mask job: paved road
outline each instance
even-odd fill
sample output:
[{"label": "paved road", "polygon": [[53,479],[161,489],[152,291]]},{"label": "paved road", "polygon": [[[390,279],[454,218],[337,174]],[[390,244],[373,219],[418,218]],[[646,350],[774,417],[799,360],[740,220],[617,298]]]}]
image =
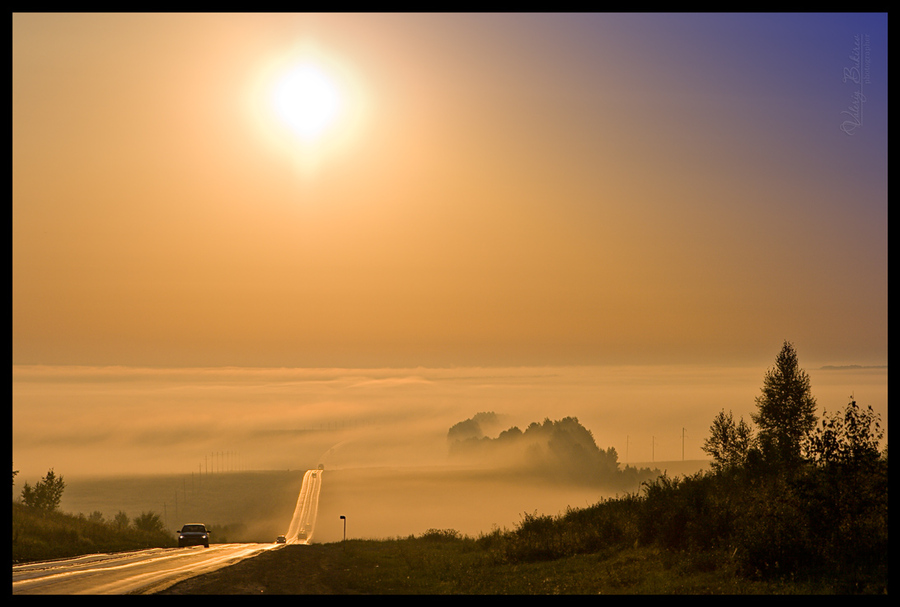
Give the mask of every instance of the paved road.
[{"label": "paved road", "polygon": [[229,565],[267,550],[281,546],[276,544],[214,544],[207,548],[200,547],[182,548],[159,548],[120,553],[86,555],[79,557],[13,566],[12,594],[103,594],[152,593],[184,579]]},{"label": "paved road", "polygon": [[308,544],[311,540],[316,520],[318,503],[321,487],[321,482],[324,472],[320,470],[309,470],[305,474],[295,510],[286,537],[287,543],[299,543]]},{"label": "paved road", "polygon": [[[229,565],[267,550],[277,549],[285,544],[233,543],[229,544],[211,544],[209,548],[200,547],[182,548],[157,548],[130,552],[86,555],[72,558],[31,563],[13,566],[12,594],[147,594],[159,591],[179,581]],[[306,472],[287,536],[288,543],[309,543],[314,528],[323,471],[319,470]]]}]

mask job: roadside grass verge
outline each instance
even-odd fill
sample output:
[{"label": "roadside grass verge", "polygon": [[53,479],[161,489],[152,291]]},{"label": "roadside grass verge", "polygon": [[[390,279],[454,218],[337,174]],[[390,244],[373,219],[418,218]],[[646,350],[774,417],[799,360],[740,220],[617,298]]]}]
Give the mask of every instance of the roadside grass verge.
[{"label": "roadside grass verge", "polygon": [[466,538],[438,544],[419,537],[387,540],[360,540],[304,546],[289,546],[268,552],[215,572],[184,581],[166,590],[162,594],[212,595],[249,594],[305,595],[312,594],[415,595],[564,595],[610,594],[614,595],[665,594],[832,594],[832,588],[826,584],[806,584],[785,580],[753,580],[740,576],[725,554],[707,558],[686,553],[674,553],[654,547],[639,547],[570,556],[541,562],[501,563],[475,545],[475,540]]}]

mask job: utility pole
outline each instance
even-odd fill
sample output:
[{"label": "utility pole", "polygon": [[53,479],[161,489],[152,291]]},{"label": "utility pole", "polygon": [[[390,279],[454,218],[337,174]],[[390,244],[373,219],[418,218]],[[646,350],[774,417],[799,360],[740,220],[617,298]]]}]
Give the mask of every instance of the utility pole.
[{"label": "utility pole", "polygon": [[685,429],[683,426],[682,431],[682,461],[684,461],[684,441],[685,433]]}]

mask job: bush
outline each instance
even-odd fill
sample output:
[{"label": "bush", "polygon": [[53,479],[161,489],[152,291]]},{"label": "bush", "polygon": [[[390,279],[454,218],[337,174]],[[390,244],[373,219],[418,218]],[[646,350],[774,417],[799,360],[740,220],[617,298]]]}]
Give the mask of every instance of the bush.
[{"label": "bush", "polygon": [[458,531],[454,529],[437,529],[431,528],[422,534],[421,539],[432,542],[449,542],[462,540],[462,534]]},{"label": "bush", "polygon": [[136,529],[143,532],[152,533],[160,533],[164,531],[164,525],[159,514],[156,513],[152,512],[143,512],[133,520],[133,524]]}]

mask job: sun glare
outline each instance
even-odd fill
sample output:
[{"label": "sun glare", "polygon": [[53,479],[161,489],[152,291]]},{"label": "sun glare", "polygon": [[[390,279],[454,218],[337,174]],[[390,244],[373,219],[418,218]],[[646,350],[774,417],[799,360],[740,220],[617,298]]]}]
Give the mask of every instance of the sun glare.
[{"label": "sun glare", "polygon": [[320,136],[331,127],[341,111],[341,101],[339,93],[334,84],[316,65],[301,65],[290,71],[277,84],[273,93],[273,103],[280,118],[301,138],[308,141]]},{"label": "sun glare", "polygon": [[358,133],[364,105],[359,81],[345,63],[308,44],[270,60],[263,68],[253,91],[253,111],[261,132],[268,141],[294,161],[305,174],[319,168],[327,158],[344,149]]}]

